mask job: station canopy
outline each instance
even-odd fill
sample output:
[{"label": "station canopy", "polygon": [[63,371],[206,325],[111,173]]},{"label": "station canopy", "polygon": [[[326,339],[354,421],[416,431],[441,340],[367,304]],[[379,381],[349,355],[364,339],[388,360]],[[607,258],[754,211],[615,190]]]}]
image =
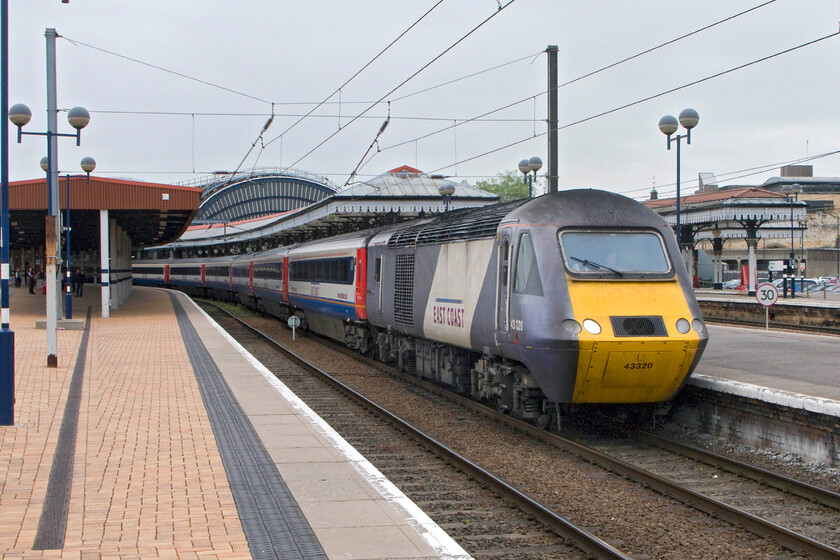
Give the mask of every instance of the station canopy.
[{"label": "station canopy", "polygon": [[[139,248],[165,244],[177,239],[184,232],[199,208],[201,188],[141,182],[125,180],[74,175],[69,177],[70,222],[73,250],[93,250],[99,248],[100,230],[100,210],[109,210],[109,216],[131,239],[133,247]],[[10,248],[14,250],[45,246],[47,199],[46,179],[10,182]],[[58,189],[62,222],[64,226],[67,206],[68,178],[60,175]]]},{"label": "station canopy", "polygon": [[[230,252],[237,253],[254,251],[378,226],[444,212],[447,208],[452,209],[479,207],[498,202],[498,196],[440,175],[430,175],[409,166],[402,166],[367,180],[354,183],[326,197],[294,210],[253,219],[225,221],[201,224],[193,223],[180,239],[164,247],[168,249],[195,249],[217,246],[213,253]],[[447,201],[440,193],[443,186],[445,192],[453,192]]]},{"label": "station canopy", "polygon": [[[722,189],[711,192],[680,197],[681,207],[680,213],[681,229],[691,229],[694,240],[717,238],[741,238],[748,237],[750,228],[754,228],[760,238],[788,237],[791,227],[791,223],[795,221],[797,230],[803,227],[798,223],[805,220],[807,203],[800,201],[794,201],[783,194],[755,187],[746,187],[735,189]],[[646,200],[645,205],[657,212],[673,227],[676,225],[676,198]]]}]

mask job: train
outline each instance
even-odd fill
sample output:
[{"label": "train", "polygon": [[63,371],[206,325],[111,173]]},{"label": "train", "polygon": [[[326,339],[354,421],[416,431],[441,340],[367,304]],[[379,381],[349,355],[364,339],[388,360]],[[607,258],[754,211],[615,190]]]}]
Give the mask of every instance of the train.
[{"label": "train", "polygon": [[555,417],[579,405],[666,403],[676,394],[699,363],[709,336],[672,229],[660,216],[637,201],[603,190],[577,189],[478,208],[452,211],[426,218],[243,255],[202,259],[136,260],[131,268],[134,284],[172,287],[203,296],[233,300],[285,320],[295,314],[303,328],[338,341],[351,349],[478,400],[487,401],[504,411],[547,428]]}]

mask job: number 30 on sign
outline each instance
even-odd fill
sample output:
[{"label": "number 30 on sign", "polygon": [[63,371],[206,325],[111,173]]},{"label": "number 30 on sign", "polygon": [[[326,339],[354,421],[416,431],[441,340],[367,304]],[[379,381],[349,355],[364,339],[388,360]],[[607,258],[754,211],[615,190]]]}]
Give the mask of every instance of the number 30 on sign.
[{"label": "number 30 on sign", "polygon": [[766,307],[770,307],[776,303],[778,299],[778,290],[773,284],[765,283],[758,286],[756,292],[756,299],[758,303]]}]

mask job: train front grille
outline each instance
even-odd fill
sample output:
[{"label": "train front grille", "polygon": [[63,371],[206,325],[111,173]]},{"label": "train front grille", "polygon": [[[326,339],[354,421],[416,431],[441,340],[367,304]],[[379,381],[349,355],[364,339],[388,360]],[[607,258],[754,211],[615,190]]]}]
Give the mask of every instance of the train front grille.
[{"label": "train front grille", "polygon": [[662,316],[629,316],[627,317],[610,317],[611,323],[615,337],[668,337]]}]

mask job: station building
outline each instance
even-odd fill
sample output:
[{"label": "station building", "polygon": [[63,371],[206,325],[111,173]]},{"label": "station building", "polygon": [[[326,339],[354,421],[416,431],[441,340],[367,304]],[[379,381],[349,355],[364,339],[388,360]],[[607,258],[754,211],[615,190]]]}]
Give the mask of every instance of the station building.
[{"label": "station building", "polygon": [[[165,244],[180,237],[198,211],[201,193],[200,188],[75,175],[61,177],[58,186],[61,232],[60,253],[55,255],[61,280],[65,280],[67,269],[84,274],[87,282],[96,284],[103,289],[103,316],[127,298],[131,287],[131,251],[136,248]],[[15,274],[25,275],[30,267],[36,276],[46,269],[47,258],[53,258],[46,250],[48,235],[55,237],[54,216],[47,216],[48,198],[46,179],[10,182],[10,275],[14,283]]]},{"label": "station building", "polygon": [[[717,283],[715,270],[719,268],[721,280],[738,277],[742,265],[750,263],[750,250],[752,245],[758,277],[767,278],[771,262],[783,262],[785,267],[790,267],[790,253],[794,253],[793,268],[798,276],[812,277],[827,276],[840,276],[840,177],[813,177],[813,166],[799,165],[780,168],[780,176],[771,178],[759,185],[736,185],[719,186],[712,173],[699,173],[697,192],[680,198],[681,238],[687,262],[693,263],[699,279],[706,283]],[[646,204],[676,227],[676,198],[659,199],[654,188]]]}]

